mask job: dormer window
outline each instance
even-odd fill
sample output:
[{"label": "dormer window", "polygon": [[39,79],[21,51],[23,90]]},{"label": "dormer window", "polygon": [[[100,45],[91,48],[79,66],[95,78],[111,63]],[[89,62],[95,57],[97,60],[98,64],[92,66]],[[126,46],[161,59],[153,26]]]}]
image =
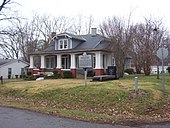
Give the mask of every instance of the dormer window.
[{"label": "dormer window", "polygon": [[58,45],[59,50],[66,49],[68,49],[68,39],[60,39]]}]

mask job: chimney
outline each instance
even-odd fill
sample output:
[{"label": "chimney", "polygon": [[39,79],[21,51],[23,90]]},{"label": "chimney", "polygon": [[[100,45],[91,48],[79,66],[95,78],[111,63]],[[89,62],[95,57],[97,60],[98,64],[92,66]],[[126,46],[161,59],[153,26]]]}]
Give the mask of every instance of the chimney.
[{"label": "chimney", "polygon": [[91,33],[92,35],[96,35],[97,33],[97,28],[91,28]]}]

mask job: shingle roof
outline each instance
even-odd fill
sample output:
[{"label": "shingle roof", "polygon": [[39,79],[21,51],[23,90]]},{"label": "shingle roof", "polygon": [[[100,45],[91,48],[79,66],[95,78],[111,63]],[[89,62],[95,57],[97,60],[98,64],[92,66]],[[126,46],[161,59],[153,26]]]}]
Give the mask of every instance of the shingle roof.
[{"label": "shingle roof", "polygon": [[89,35],[82,35],[82,36],[86,41],[82,43],[81,43],[74,49],[93,49],[97,48],[97,45],[104,39],[103,36],[97,34],[95,35],[87,34]]},{"label": "shingle roof", "polygon": [[82,36],[76,35],[69,33],[63,33],[56,35],[59,36],[67,35],[72,38],[75,39],[83,41],[86,41]]},{"label": "shingle roof", "polygon": [[44,52],[53,51],[55,51],[55,46],[51,45],[49,47],[44,50]]},{"label": "shingle roof", "polygon": [[[104,37],[98,34],[94,35],[90,34],[86,35],[75,35],[68,33],[62,33],[56,36],[65,36],[65,35],[77,40],[79,40],[83,43],[81,43],[76,47],[73,49],[76,50],[90,49],[88,50],[93,49],[93,50],[96,49],[106,49],[104,48],[108,47],[108,43],[104,42],[102,42],[104,39]],[[55,49],[54,42],[55,44],[54,40],[49,47],[44,50],[44,52],[50,52],[55,51]]]},{"label": "shingle roof", "polygon": [[0,66],[10,62],[13,62],[15,60],[13,59],[0,59]]},{"label": "shingle roof", "polygon": [[109,47],[109,44],[102,35],[97,34],[95,35],[91,34],[83,35],[75,35],[68,33],[62,33],[56,36],[57,37],[64,36],[68,36],[68,37],[73,39],[78,40],[80,41],[79,45],[72,49],[64,50],[55,50],[55,41],[51,42],[49,47],[47,48],[43,51],[42,51],[31,53],[29,54],[37,54],[48,53],[69,52],[83,51],[83,50],[87,51],[96,50],[104,50],[108,51]]},{"label": "shingle roof", "polygon": [[15,59],[0,59],[0,67],[3,67],[1,66],[6,65],[12,63],[16,61],[22,61],[24,63],[28,64],[28,65],[30,64],[26,62],[21,60]]}]

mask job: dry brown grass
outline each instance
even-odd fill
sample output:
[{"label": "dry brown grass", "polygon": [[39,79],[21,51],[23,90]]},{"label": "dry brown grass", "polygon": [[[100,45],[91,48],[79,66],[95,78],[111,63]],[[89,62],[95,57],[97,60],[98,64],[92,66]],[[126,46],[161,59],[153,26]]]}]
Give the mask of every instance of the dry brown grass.
[{"label": "dry brown grass", "polygon": [[[14,82],[10,82],[6,84],[6,87],[11,88],[18,89],[22,89],[22,90],[26,89],[29,91],[27,92],[33,93],[42,91],[47,90],[53,90],[61,88],[71,88],[79,86],[84,86],[84,80],[82,79],[49,79],[51,80],[47,80],[31,81],[22,81]],[[96,85],[97,83],[100,84],[97,82],[90,82],[90,80],[87,81],[87,86]]]},{"label": "dry brown grass", "polygon": [[[135,86],[134,76],[126,78],[122,78],[118,80],[115,80],[103,82],[89,82],[92,80],[88,78],[87,86],[85,89],[84,84],[84,79],[55,79],[36,81],[20,81],[9,82],[0,87],[1,94],[0,96],[1,104],[8,104],[13,106],[17,105],[22,108],[31,108],[31,106],[33,110],[38,110],[42,112],[50,112],[59,115],[73,118],[78,119],[94,121],[98,121],[100,120],[104,122],[127,121],[136,120],[147,121],[149,120],[156,121],[160,120],[160,113],[162,113],[162,109],[169,101],[168,97],[164,97],[164,99],[161,99],[162,95],[161,86],[161,80],[157,80],[155,76],[145,77],[140,76],[138,80],[139,90],[139,96],[134,91],[134,84]],[[169,81],[169,76],[166,76],[165,86],[167,93],[170,89]]]}]

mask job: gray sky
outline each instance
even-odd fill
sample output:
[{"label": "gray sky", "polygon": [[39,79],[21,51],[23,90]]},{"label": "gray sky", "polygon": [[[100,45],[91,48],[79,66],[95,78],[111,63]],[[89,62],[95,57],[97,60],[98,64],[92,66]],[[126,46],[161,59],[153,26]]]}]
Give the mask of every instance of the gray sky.
[{"label": "gray sky", "polygon": [[144,18],[142,17],[149,17],[151,16],[158,19],[162,18],[166,25],[170,28],[170,16],[169,11],[170,6],[168,0],[15,0],[23,6],[19,8],[26,17],[30,17],[33,13],[34,12],[42,13],[46,13],[50,15],[59,16],[71,16],[71,17],[79,15],[88,16],[92,15],[94,18],[99,19],[110,16],[119,16],[127,18],[131,11],[133,11],[132,16],[133,21],[138,22],[142,21]]}]

